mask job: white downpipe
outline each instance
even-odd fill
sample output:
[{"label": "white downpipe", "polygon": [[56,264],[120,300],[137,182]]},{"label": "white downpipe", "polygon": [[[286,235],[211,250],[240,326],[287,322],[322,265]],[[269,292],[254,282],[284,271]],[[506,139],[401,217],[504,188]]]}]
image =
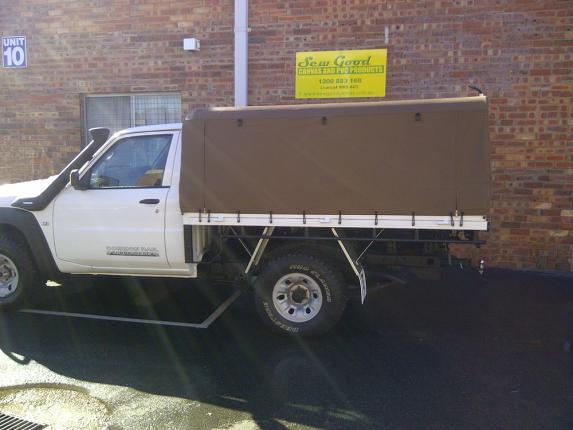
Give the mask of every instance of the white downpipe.
[{"label": "white downpipe", "polygon": [[235,20],[235,47],[234,56],[235,66],[234,70],[235,100],[235,106],[239,107],[248,105],[248,20],[248,0],[235,0],[234,6]]}]

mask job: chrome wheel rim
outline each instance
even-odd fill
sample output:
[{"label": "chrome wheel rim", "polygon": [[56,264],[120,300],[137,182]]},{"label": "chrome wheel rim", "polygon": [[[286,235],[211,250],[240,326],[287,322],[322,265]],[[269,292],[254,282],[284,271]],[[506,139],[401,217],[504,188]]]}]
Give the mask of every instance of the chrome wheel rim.
[{"label": "chrome wheel rim", "polygon": [[0,298],[5,298],[15,293],[18,287],[19,274],[16,266],[11,259],[4,255],[0,254]]},{"label": "chrome wheel rim", "polygon": [[323,304],[323,297],[322,292],[317,282],[311,277],[302,273],[289,273],[278,280],[273,288],[272,297],[274,306],[280,316],[289,321],[299,323],[308,322],[317,316]]}]

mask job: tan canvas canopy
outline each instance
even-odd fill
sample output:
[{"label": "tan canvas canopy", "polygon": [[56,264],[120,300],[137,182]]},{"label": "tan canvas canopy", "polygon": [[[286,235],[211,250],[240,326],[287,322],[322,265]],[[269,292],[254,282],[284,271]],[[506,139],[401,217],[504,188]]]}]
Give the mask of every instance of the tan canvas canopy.
[{"label": "tan canvas canopy", "polygon": [[193,111],[184,122],[182,144],[182,169],[180,191],[181,208],[183,212],[210,211],[214,213],[301,214],[388,214],[446,215],[457,210],[468,215],[487,215],[489,208],[489,158],[487,101],[484,96],[462,98],[333,104],[201,109]]}]

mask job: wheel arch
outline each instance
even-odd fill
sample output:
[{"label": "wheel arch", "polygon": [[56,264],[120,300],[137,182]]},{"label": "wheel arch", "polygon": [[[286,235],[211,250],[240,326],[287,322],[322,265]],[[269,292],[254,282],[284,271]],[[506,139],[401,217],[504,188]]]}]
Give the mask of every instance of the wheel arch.
[{"label": "wheel arch", "polygon": [[44,234],[37,220],[32,213],[21,209],[0,207],[0,234],[4,235],[8,235],[22,242],[27,248],[40,274],[47,279],[56,279],[61,278],[62,274],[57,267]]},{"label": "wheel arch", "polygon": [[269,245],[273,244],[263,256],[259,269],[270,261],[283,255],[286,255],[291,253],[302,252],[316,256],[336,265],[337,270],[339,270],[343,277],[346,284],[346,288],[356,284],[356,277],[346,258],[337,243],[333,241],[326,243],[318,243],[311,240],[291,241],[280,241],[280,239],[275,239],[275,243],[271,238]]}]

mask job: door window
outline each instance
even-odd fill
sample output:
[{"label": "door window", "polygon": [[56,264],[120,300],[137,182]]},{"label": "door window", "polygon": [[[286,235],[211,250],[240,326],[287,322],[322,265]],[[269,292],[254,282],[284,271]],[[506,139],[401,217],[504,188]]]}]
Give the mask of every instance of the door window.
[{"label": "door window", "polygon": [[88,188],[96,189],[109,188],[138,188],[161,187],[172,135],[167,133],[166,135],[151,135],[127,137],[117,142],[99,159],[86,176]]}]

